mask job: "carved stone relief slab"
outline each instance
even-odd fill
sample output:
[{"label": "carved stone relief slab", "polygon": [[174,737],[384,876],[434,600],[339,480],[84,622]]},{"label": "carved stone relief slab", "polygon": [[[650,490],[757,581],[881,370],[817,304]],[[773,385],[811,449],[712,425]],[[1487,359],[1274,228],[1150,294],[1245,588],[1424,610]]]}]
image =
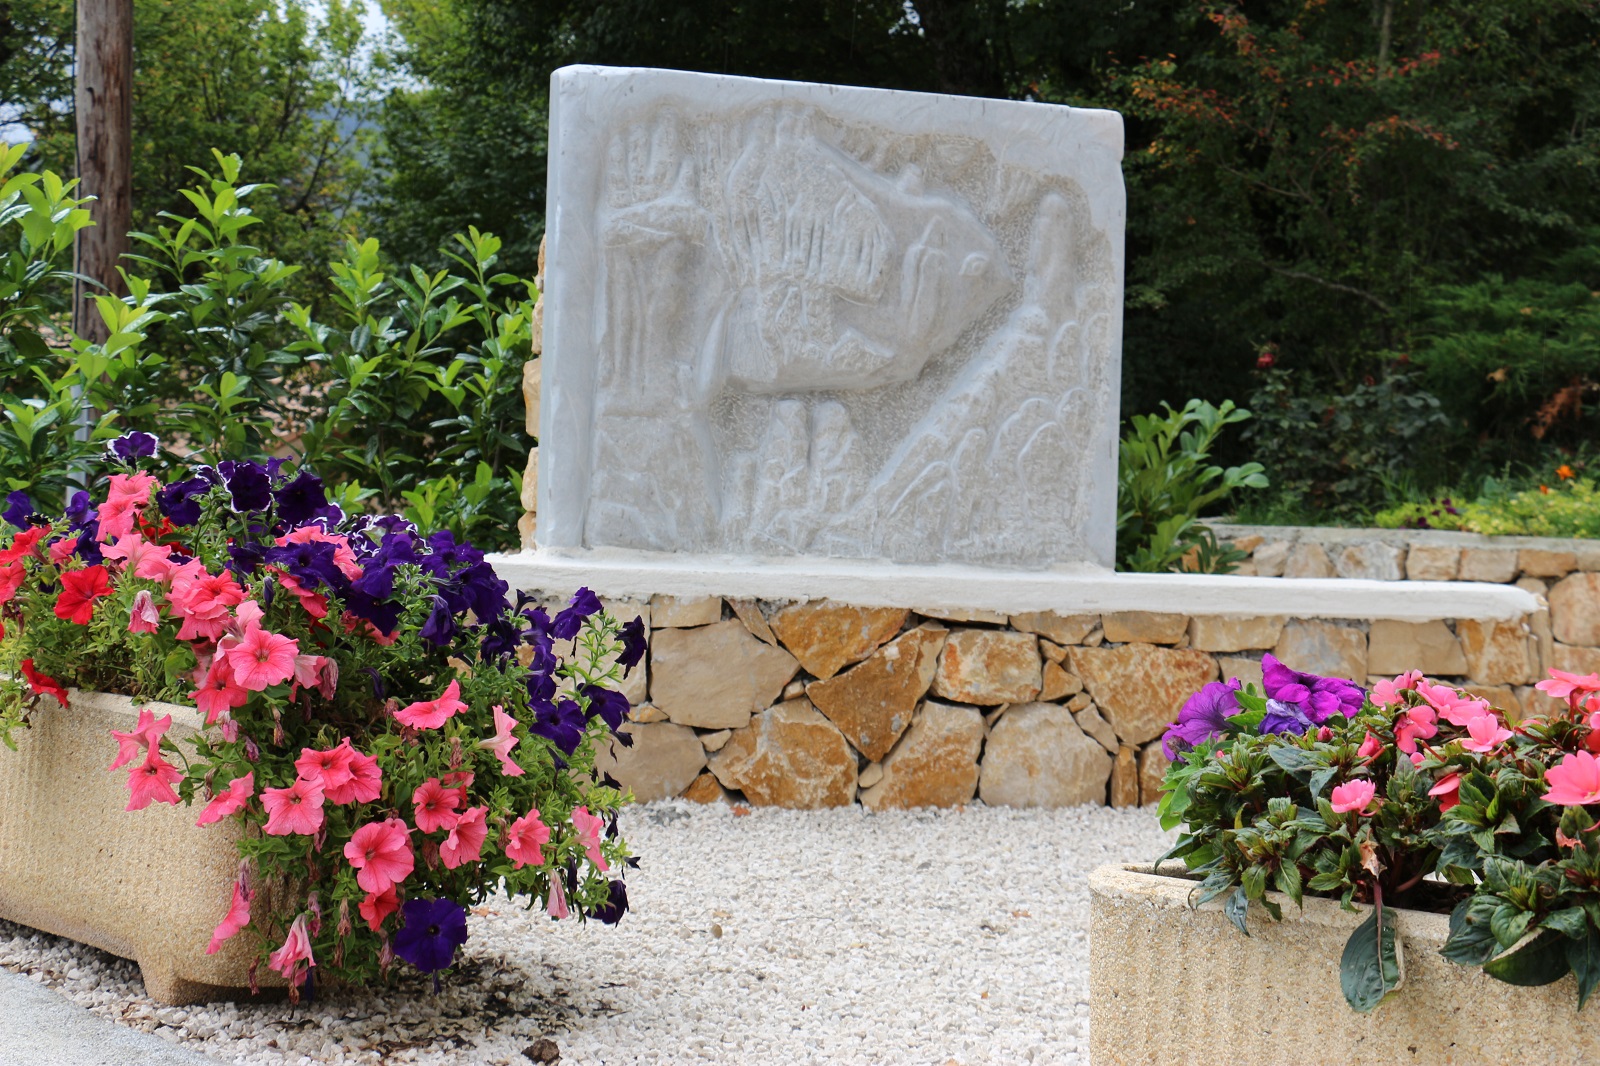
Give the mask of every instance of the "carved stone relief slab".
[{"label": "carved stone relief slab", "polygon": [[1066,563],[1110,564],[1113,556],[1124,217],[1120,116],[1066,107],[649,70],[572,66],[553,75],[538,543],[542,545],[1040,567]]}]

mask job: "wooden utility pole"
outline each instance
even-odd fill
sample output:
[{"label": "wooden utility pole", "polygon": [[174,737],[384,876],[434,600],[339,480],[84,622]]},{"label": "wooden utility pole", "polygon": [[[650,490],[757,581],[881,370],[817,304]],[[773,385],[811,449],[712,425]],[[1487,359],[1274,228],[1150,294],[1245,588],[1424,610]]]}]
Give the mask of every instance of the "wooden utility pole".
[{"label": "wooden utility pole", "polygon": [[103,291],[80,281],[76,284],[72,327],[81,336],[99,344],[109,336],[91,296],[97,292],[126,293],[116,269],[130,247],[127,234],[131,226],[131,148],[132,136],[133,0],[77,0],[75,117],[77,137],[76,168],[80,183],[76,194],[97,197],[88,207],[94,225],[78,231],[75,247],[75,271],[107,286]]}]

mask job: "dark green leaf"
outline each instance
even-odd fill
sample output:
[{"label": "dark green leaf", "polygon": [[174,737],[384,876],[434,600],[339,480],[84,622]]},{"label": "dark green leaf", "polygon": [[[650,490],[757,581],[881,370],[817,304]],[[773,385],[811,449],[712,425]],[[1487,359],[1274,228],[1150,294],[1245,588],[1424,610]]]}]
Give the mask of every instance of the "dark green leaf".
[{"label": "dark green leaf", "polygon": [[1600,932],[1590,925],[1581,940],[1569,940],[1565,946],[1567,961],[1577,980],[1578,988],[1578,1009],[1582,1009],[1591,993],[1600,982]]},{"label": "dark green leaf", "polygon": [[1553,929],[1574,940],[1582,940],[1587,936],[1591,929],[1586,912],[1583,907],[1570,907],[1550,913],[1540,924],[1542,928]]},{"label": "dark green leaf", "polygon": [[1552,983],[1568,973],[1570,969],[1565,946],[1568,941],[1560,932],[1545,929],[1485,964],[1484,971],[1493,977],[1514,985],[1537,986]]},{"label": "dark green leaf", "polygon": [[1345,947],[1340,964],[1341,987],[1347,1001],[1355,1011],[1366,1013],[1376,1008],[1386,995],[1398,988],[1403,982],[1403,959],[1392,907],[1384,909],[1381,936],[1379,930],[1378,913],[1375,907],[1363,923],[1352,933]]},{"label": "dark green leaf", "polygon": [[1490,922],[1497,905],[1492,899],[1470,898],[1452,914],[1452,932],[1439,953],[1449,961],[1462,965],[1483,965],[1499,947],[1490,928]]},{"label": "dark green leaf", "polygon": [[1224,902],[1223,908],[1226,915],[1243,934],[1249,935],[1246,921],[1248,910],[1248,898],[1242,885]]}]

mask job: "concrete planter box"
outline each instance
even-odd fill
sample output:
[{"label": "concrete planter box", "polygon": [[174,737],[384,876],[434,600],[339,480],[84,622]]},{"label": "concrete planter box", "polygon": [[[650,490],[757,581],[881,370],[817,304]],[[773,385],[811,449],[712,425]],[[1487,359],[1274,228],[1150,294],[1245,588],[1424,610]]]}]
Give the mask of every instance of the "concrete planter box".
[{"label": "concrete planter box", "polygon": [[[240,829],[231,819],[202,829],[194,824],[201,806],[153,804],[142,811],[128,812],[127,772],[106,770],[118,751],[110,729],[133,730],[138,714],[133,702],[125,697],[72,690],[68,711],[46,698],[32,716],[32,728],[15,731],[19,751],[0,751],[0,918],[77,940],[138,962],[150,997],[172,1005],[244,997],[254,945],[248,933],[233,938],[215,955],[204,954],[214,928],[226,912],[239,861],[235,843]],[[158,717],[171,712],[174,721],[167,737],[180,741],[202,726],[195,709],[165,704],[147,704]]]},{"label": "concrete planter box", "polygon": [[1403,1062],[1421,1064],[1516,1062],[1520,1064],[1593,1062],[1600,1053],[1600,1032],[1593,1024],[1594,1010],[1578,1015],[1573,977],[1537,989],[1510,986],[1438,956],[1449,929],[1446,915],[1400,909],[1396,911],[1403,948],[1404,985],[1393,997],[1366,1016],[1350,1010],[1341,994],[1338,968],[1345,940],[1367,915],[1342,911],[1336,901],[1307,898],[1303,912],[1281,896],[1285,920],[1279,924],[1252,905],[1247,939],[1225,918],[1218,900],[1194,912],[1187,905],[1194,880],[1150,874],[1148,866],[1104,866],[1091,874],[1091,1059],[1094,1065],[1194,1062],[1242,1064]]}]

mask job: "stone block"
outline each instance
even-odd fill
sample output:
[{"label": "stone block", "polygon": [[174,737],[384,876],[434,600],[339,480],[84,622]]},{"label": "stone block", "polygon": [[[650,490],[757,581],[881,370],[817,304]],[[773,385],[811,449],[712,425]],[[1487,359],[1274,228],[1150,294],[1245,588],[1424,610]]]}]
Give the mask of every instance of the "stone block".
[{"label": "stone block", "polygon": [[1114,808],[1138,807],[1140,800],[1140,787],[1137,751],[1133,746],[1123,745],[1115,756],[1109,780],[1108,799],[1109,805]]},{"label": "stone block", "polygon": [[1487,622],[1463,619],[1456,622],[1456,632],[1468,663],[1468,674],[1472,682],[1482,685],[1522,684],[1534,679],[1535,669],[1530,661],[1528,635],[1525,625],[1519,621],[1499,621]]},{"label": "stone block", "polygon": [[1042,685],[1042,664],[1036,638],[1030,634],[998,630],[957,629],[951,633],[941,655],[933,684],[933,694],[945,699],[987,706],[1031,701],[1038,696]]},{"label": "stone block", "polygon": [[1547,718],[1568,713],[1569,709],[1566,701],[1552,698],[1532,685],[1515,687],[1514,691],[1521,708],[1521,715],[1523,719],[1534,717]]},{"label": "stone block", "polygon": [[1022,632],[1032,633],[1048,639],[1059,645],[1079,644],[1100,622],[1100,616],[1092,614],[1060,615],[1053,612],[1031,612],[1010,616],[1009,621],[1012,628]]},{"label": "stone block", "polygon": [[1406,566],[1406,577],[1413,581],[1453,581],[1457,579],[1461,564],[1461,548],[1444,546],[1412,545],[1407,553]]},{"label": "stone block", "polygon": [[540,412],[542,373],[543,365],[541,359],[533,358],[524,363],[522,386],[525,405],[526,421],[525,428],[528,436],[537,440],[540,434]]},{"label": "stone block", "polygon": [[595,759],[596,777],[608,772],[626,788],[631,789],[639,803],[677,797],[694,782],[706,765],[706,751],[693,730],[670,722],[648,724],[633,722],[622,726],[635,739],[631,748],[615,742],[598,746]]},{"label": "stone block", "polygon": [[1517,576],[1517,552],[1513,549],[1467,548],[1462,551],[1458,580],[1497,583],[1509,583]]},{"label": "stone block", "polygon": [[752,556],[823,554],[838,558],[1039,568],[1064,562],[1112,566],[1115,542],[1118,343],[1123,235],[1122,118],[1114,113],[1007,100],[915,96],[893,91],[660,70],[567,66],[551,76],[549,132],[549,289],[544,358],[552,395],[552,470],[539,536],[550,548],[615,548]]},{"label": "stone block", "polygon": [[729,803],[730,797],[713,774],[708,771],[699,775],[682,794],[682,799],[701,804]]},{"label": "stone block", "polygon": [[1538,578],[1561,578],[1578,568],[1576,555],[1573,551],[1525,548],[1518,551],[1517,558],[1517,565],[1523,576]]},{"label": "stone block", "polygon": [[1555,669],[1582,675],[1593,674],[1600,674],[1600,648],[1567,645],[1558,643],[1554,645],[1551,666]]},{"label": "stone block", "polygon": [[652,671],[650,693],[652,701],[678,724],[710,729],[739,728],[748,724],[751,714],[772,703],[797,671],[799,664],[788,652],[764,644],[752,637],[740,621],[731,620],[693,629],[658,629],[653,634],[651,654]]},{"label": "stone block", "polygon": [[1254,551],[1252,558],[1258,576],[1269,577],[1283,576],[1291,548],[1290,541],[1279,540],[1265,543]]},{"label": "stone block", "polygon": [[710,758],[709,767],[723,787],[740,790],[753,805],[811,809],[852,805],[856,795],[857,757],[840,731],[804,698],[775,705],[754,716],[746,727],[735,731],[727,744]]},{"label": "stone block", "polygon": [[1600,572],[1581,572],[1568,575],[1549,590],[1548,599],[1554,636],[1557,641],[1571,645],[1592,646],[1600,645]]},{"label": "stone block", "polygon": [[1115,612],[1105,614],[1101,620],[1105,640],[1110,643],[1176,644],[1188,630],[1190,620],[1187,615],[1155,612]]},{"label": "stone block", "polygon": [[1076,694],[1082,690],[1082,681],[1075,676],[1069,673],[1056,662],[1046,661],[1043,668],[1042,688],[1038,698],[1042,701],[1052,701]]},{"label": "stone block", "polygon": [[1359,682],[1367,676],[1367,636],[1358,629],[1326,622],[1296,619],[1286,624],[1283,634],[1272,654],[1294,669],[1324,676],[1340,677]]},{"label": "stone block", "polygon": [[971,801],[979,781],[979,754],[984,742],[984,722],[978,709],[929,701],[921,708],[907,733],[882,763],[880,780],[860,793],[861,804],[875,810],[957,806]]},{"label": "stone block", "polygon": [[1585,571],[1593,571],[1600,570],[1600,543],[1591,542],[1581,544],[1575,551],[1575,558],[1579,569]]},{"label": "stone block", "polygon": [[759,606],[755,601],[746,599],[731,599],[727,601],[735,615],[753,635],[763,642],[774,646],[779,643]]},{"label": "stone block", "polygon": [[1264,543],[1265,538],[1257,534],[1249,534],[1232,540],[1228,542],[1231,547],[1248,555],[1253,552]]},{"label": "stone block", "polygon": [[532,512],[524,512],[518,519],[517,524],[520,550],[532,552],[537,548],[536,539],[537,521],[536,514]]},{"label": "stone block", "polygon": [[658,629],[699,627],[713,624],[722,621],[722,599],[715,596],[680,597],[658,594],[651,598],[651,625]]},{"label": "stone block", "polygon": [[1391,581],[1401,580],[1405,575],[1404,567],[1406,550],[1378,541],[1364,541],[1346,546],[1339,550],[1335,558],[1335,568],[1340,578]]},{"label": "stone block", "polygon": [[1059,664],[1064,661],[1066,654],[1065,647],[1042,637],[1039,642],[1041,654],[1046,661]]},{"label": "stone block", "polygon": [[1550,586],[1543,578],[1524,576],[1518,578],[1514,583],[1515,587],[1522,589],[1537,597],[1544,598]]},{"label": "stone block", "polygon": [[1011,708],[990,731],[981,766],[979,792],[984,803],[993,806],[1058,808],[1083,804],[1104,804],[1113,757],[1081,730],[1068,710],[1056,704],[1031,703]]},{"label": "stone block", "polygon": [[1252,658],[1219,656],[1217,661],[1222,681],[1230,681],[1237,678],[1246,683],[1253,684],[1260,690],[1263,683],[1263,668],[1260,660]]},{"label": "stone block", "polygon": [[1521,718],[1521,705],[1513,689],[1508,686],[1491,686],[1467,684],[1459,686],[1462,691],[1486,701],[1495,709],[1515,721]]},{"label": "stone block", "polygon": [[792,604],[777,612],[770,620],[774,632],[785,647],[796,656],[807,671],[819,679],[831,678],[844,665],[861,661],[899,632],[911,613],[904,608],[867,608],[821,601]]},{"label": "stone block", "polygon": [[1175,718],[1181,705],[1204,684],[1216,678],[1217,664],[1204,652],[1163,648],[1145,644],[1129,644],[1113,648],[1070,648],[1069,661],[1075,674],[1081,678],[1101,713],[1123,744],[1139,745],[1160,735]]},{"label": "stone block", "polygon": [[1195,616],[1191,621],[1189,632],[1189,645],[1196,650],[1216,652],[1228,652],[1273,648],[1279,641],[1286,619],[1282,616],[1232,617],[1224,616]]},{"label": "stone block", "polygon": [[1068,709],[1073,711],[1074,720],[1085,733],[1096,740],[1110,754],[1115,755],[1121,746],[1115,732],[1102,716],[1092,702],[1088,702],[1080,709],[1073,710],[1070,705]]},{"label": "stone block", "polygon": [[812,682],[806,692],[814,706],[829,718],[862,754],[874,761],[882,761],[912,721],[915,708],[932,683],[948,633],[944,629],[926,625],[905,634],[874,652],[866,661],[828,679]]},{"label": "stone block", "polygon": [[731,737],[732,732],[729,728],[700,734],[699,741],[706,752],[714,752],[720,750]]},{"label": "stone block", "polygon": [[869,764],[861,769],[858,774],[858,789],[867,789],[881,781],[884,775],[882,764],[874,762]]},{"label": "stone block", "polygon": [[1302,542],[1295,545],[1288,555],[1283,574],[1284,578],[1330,578],[1336,576],[1335,568],[1325,549],[1319,544],[1308,542]]},{"label": "stone block", "polygon": [[529,450],[529,454],[525,467],[520,495],[520,502],[524,512],[537,513],[539,454],[539,448],[535,446]]},{"label": "stone block", "polygon": [[1006,625],[1009,617],[1003,613],[986,609],[968,608],[917,608],[915,613],[927,618],[956,623]]},{"label": "stone block", "polygon": [[1370,626],[1366,669],[1373,674],[1394,676],[1413,669],[1420,670],[1431,677],[1460,676],[1467,673],[1467,663],[1457,638],[1442,620],[1412,623],[1389,620],[1374,620]]},{"label": "stone block", "polygon": [[1142,806],[1159,803],[1166,772],[1170,764],[1159,742],[1152,742],[1142,748],[1139,755],[1139,801]]}]

